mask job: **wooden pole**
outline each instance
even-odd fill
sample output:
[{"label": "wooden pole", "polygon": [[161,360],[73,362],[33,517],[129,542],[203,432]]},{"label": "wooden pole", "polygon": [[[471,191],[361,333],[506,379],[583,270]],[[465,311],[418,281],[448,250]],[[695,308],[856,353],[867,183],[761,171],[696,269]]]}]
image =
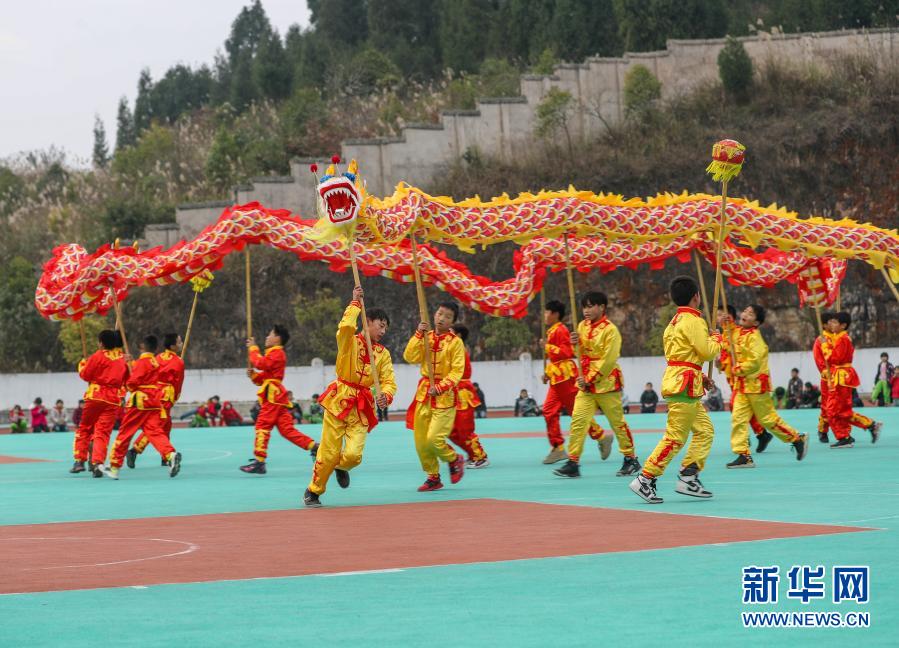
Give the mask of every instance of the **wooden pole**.
[{"label": "wooden pole", "polygon": [[81,341],[82,349],[82,357],[86,359],[87,357],[87,347],[86,334],[83,319],[78,321]]},{"label": "wooden pole", "polygon": [[706,287],[699,254],[694,249],[693,253],[700,290],[702,300],[703,310],[706,314],[706,320],[710,329],[713,328],[713,318],[715,314],[711,313],[709,309],[709,305]]},{"label": "wooden pole", "polygon": [[545,320],[546,304],[545,289],[541,287],[540,296],[540,312],[541,338],[544,341],[542,350],[543,366],[545,371],[549,359],[546,356],[546,340],[547,332]]},{"label": "wooden pole", "polygon": [[[122,338],[123,346],[126,355],[130,355],[130,351],[124,327],[121,304],[118,301],[115,289],[114,281],[110,286],[110,292],[116,317],[115,326]],[[112,249],[119,250],[119,240],[116,239]]]},{"label": "wooden pole", "polygon": [[189,341],[198,301],[199,293],[195,291],[190,312],[186,331],[183,342],[180,358],[183,360],[186,355],[186,353]]},{"label": "wooden pole", "polygon": [[[245,280],[246,302],[246,316],[247,338],[253,338],[252,315],[251,284],[251,264],[249,242],[244,249],[245,257]],[[248,368],[253,369],[252,364],[248,351],[247,362]]]},{"label": "wooden pole", "polygon": [[[375,397],[378,397],[381,393],[380,381],[373,352],[373,348],[368,327],[368,323],[364,300],[360,300],[361,305],[362,325],[366,347],[371,366],[371,371],[374,387]],[[347,243],[355,285],[361,288],[361,282],[354,248],[353,235],[352,230],[347,237]]]},{"label": "wooden pole", "polygon": [[[819,334],[823,339],[824,335],[824,329],[821,312],[821,309],[819,305],[815,305],[814,307]],[[828,375],[827,381],[829,387],[833,387],[833,377],[831,374],[829,360],[824,356],[826,370]],[[822,357],[823,355],[823,349],[822,351]]]},{"label": "wooden pole", "polygon": [[837,290],[835,302],[835,306],[837,311],[841,311],[842,310],[841,305],[841,288],[839,287],[838,286]]},{"label": "wooden pole", "polygon": [[[567,231],[563,238],[565,255],[566,269],[566,274],[569,297],[571,312],[572,332],[576,332],[578,324],[576,300],[574,285],[572,264],[570,258],[570,253],[568,237]],[[575,345],[575,357],[578,358],[581,356],[579,343]]]},{"label": "wooden pole", "polygon": [[[722,281],[722,272],[721,265],[723,254],[723,247],[726,229],[726,213],[727,191],[728,184],[727,181],[722,181],[722,195],[719,230],[717,242],[716,259],[716,273],[712,313],[717,314],[719,299],[719,294],[723,290]],[[714,366],[713,361],[709,362],[708,376],[711,380],[713,372]]]},{"label": "wooden pole", "polygon": [[895,298],[899,301],[899,290],[893,282],[888,271],[885,267],[881,269],[883,275]]},{"label": "wooden pole", "polygon": [[[410,230],[410,238],[412,254],[414,276],[416,284],[416,290],[420,316],[421,321],[426,323],[430,328],[430,322],[425,295],[420,273],[417,251],[417,242],[414,233]],[[423,338],[424,360],[429,381],[431,387],[435,386],[433,373],[433,369],[430,358],[430,350],[427,332]]]},{"label": "wooden pole", "polygon": [[[733,338],[734,329],[732,327],[727,337],[728,347],[731,363],[731,367],[736,367],[736,355]],[[727,301],[723,283],[722,282],[721,291],[721,298],[724,312],[729,314]]]}]

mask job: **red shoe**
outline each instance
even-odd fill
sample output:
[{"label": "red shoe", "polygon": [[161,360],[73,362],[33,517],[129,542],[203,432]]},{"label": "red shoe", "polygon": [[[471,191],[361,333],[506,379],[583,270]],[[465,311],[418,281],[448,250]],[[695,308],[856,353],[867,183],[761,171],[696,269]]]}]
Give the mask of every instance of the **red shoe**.
[{"label": "red shoe", "polygon": [[436,491],[444,487],[440,479],[434,479],[428,478],[417,490],[420,492]]},{"label": "red shoe", "polygon": [[458,483],[462,478],[464,474],[465,462],[461,455],[457,453],[457,456],[455,460],[449,464],[450,475],[451,483],[454,484]]}]

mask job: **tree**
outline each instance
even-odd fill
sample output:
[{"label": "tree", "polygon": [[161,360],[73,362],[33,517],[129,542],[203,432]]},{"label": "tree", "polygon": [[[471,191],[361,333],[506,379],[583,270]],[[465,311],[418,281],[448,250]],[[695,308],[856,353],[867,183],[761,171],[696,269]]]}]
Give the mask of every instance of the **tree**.
[{"label": "tree", "polygon": [[334,339],[335,322],[340,321],[345,307],[342,300],[333,294],[329,288],[319,288],[311,298],[300,294],[294,303],[294,310],[296,321],[299,327],[298,335],[302,335],[303,344],[297,361],[302,364],[309,363],[313,358],[318,357],[326,363],[333,363],[336,359],[336,347]]},{"label": "tree", "polygon": [[0,166],[0,216],[6,217],[10,215],[22,202],[26,194],[26,184],[24,180],[17,175],[9,168],[5,166]]},{"label": "tree", "polygon": [[729,36],[726,41],[725,45],[719,53],[718,60],[719,74],[725,91],[739,102],[744,102],[748,100],[753,82],[753,64],[743,44],[736,38]]},{"label": "tree", "polygon": [[317,33],[333,46],[349,49],[354,48],[365,41],[368,35],[368,17],[365,0],[308,0],[307,5],[310,11],[310,20]]},{"label": "tree", "polygon": [[343,67],[340,84],[343,90],[353,95],[367,95],[381,89],[388,88],[397,84],[400,80],[401,72],[386,55],[370,47],[359,52]]},{"label": "tree", "polygon": [[626,111],[629,116],[642,116],[661,96],[661,84],[648,68],[639,64],[632,66],[625,75],[624,90],[624,100]]},{"label": "tree", "polygon": [[374,49],[385,54],[401,71],[403,75],[428,78],[436,75],[440,72],[441,62],[438,39],[438,3],[433,0],[367,0],[368,30],[369,43]]},{"label": "tree", "polygon": [[530,330],[526,324],[520,320],[509,318],[495,318],[491,317],[488,322],[481,327],[481,333],[484,337],[483,343],[486,350],[496,359],[509,359],[527,349],[533,338]]},{"label": "tree", "polygon": [[34,266],[21,256],[15,256],[0,265],[0,320],[3,324],[0,328],[0,373],[23,372],[34,371],[54,364],[58,357],[58,347],[47,342],[55,339],[53,325],[39,315],[34,306],[34,296],[37,283],[37,276]]},{"label": "tree", "polygon": [[186,65],[178,64],[169,69],[163,77],[153,87],[150,94],[151,98],[151,113],[154,118],[171,125],[183,114],[207,104],[209,100],[213,83],[212,74],[208,67],[202,65],[196,72]]},{"label": "tree", "polygon": [[443,53],[443,64],[456,72],[472,72],[476,70],[483,59],[486,49],[486,43],[481,31],[485,25],[490,25],[493,17],[493,10],[489,0],[441,0],[441,15],[438,32],[441,49]]},{"label": "tree", "polygon": [[507,0],[500,4],[490,30],[490,53],[526,63],[534,62],[546,48],[553,49],[554,44],[551,31],[556,0]]},{"label": "tree", "polygon": [[571,93],[553,87],[546,94],[536,108],[536,125],[535,132],[537,136],[549,140],[553,140],[561,129],[565,134],[570,155],[573,155],[573,146],[568,125],[573,108],[574,99]]},{"label": "tree", "polygon": [[92,161],[95,168],[105,168],[109,161],[109,152],[104,125],[99,115],[95,115],[95,121],[93,129],[93,141]]},{"label": "tree", "polygon": [[503,97],[518,96],[520,92],[520,71],[505,59],[487,58],[481,64],[479,68],[480,92],[481,96],[490,97]]},{"label": "tree", "polygon": [[233,22],[229,36],[225,43],[225,47],[228,57],[228,63],[231,70],[235,70],[240,60],[245,58],[251,60],[255,55],[258,47],[273,35],[272,27],[260,0],[254,0],[251,6],[242,8],[237,17]]},{"label": "tree", "polygon": [[241,54],[233,68],[233,75],[231,80],[231,84],[229,102],[238,112],[242,112],[254,102],[258,95],[258,90],[254,81],[252,61],[248,53]]},{"label": "tree", "polygon": [[669,303],[658,309],[658,317],[656,321],[653,325],[644,344],[644,349],[648,354],[657,356],[664,355],[663,336],[664,332],[677,310],[677,306],[673,304]]},{"label": "tree", "polygon": [[88,356],[93,353],[99,348],[98,338],[99,332],[110,327],[109,321],[98,316],[89,316],[82,319],[80,323],[70,320],[64,320],[59,328],[58,339],[62,347],[62,354],[67,363],[75,365],[84,357],[81,341],[81,326],[83,325],[85,332],[85,337]]},{"label": "tree", "polygon": [[134,119],[135,136],[138,137],[151,125],[152,119],[152,102],[151,95],[153,84],[149,69],[144,68],[140,74],[138,85],[138,94],[135,102]]},{"label": "tree", "polygon": [[550,34],[557,54],[564,60],[579,62],[592,55],[614,56],[620,54],[620,44],[612,0],[557,0],[550,28]]},{"label": "tree", "polygon": [[128,104],[127,98],[123,96],[120,100],[117,113],[117,124],[115,150],[117,152],[121,149],[134,145],[136,141],[134,118]]},{"label": "tree", "polygon": [[293,72],[286,55],[278,32],[274,32],[259,45],[256,57],[253,63],[253,77],[255,85],[263,97],[274,100],[282,100],[290,95]]}]

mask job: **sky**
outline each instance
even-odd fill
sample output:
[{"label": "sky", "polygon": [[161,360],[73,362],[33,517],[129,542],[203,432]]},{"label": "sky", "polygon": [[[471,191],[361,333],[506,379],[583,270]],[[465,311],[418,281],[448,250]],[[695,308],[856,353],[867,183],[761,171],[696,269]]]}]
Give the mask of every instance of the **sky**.
[{"label": "sky", "polygon": [[[65,150],[70,164],[87,167],[91,156],[95,113],[103,119],[110,148],[114,145],[117,105],[121,96],[127,96],[132,109],[140,70],[147,66],[156,81],[170,67],[179,62],[195,66],[203,63],[212,64],[216,50],[222,49],[233,21],[248,0],[32,0],[23,2],[3,1],[0,27],[0,161],[22,152],[57,147]],[[283,36],[291,24],[309,25],[309,14],[304,0],[261,0],[272,25]]]}]

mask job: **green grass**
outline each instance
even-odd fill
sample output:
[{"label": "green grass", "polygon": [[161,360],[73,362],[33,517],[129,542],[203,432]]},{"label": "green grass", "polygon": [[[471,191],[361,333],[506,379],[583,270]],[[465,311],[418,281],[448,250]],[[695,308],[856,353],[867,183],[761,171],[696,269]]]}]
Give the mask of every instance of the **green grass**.
[{"label": "green grass", "polygon": [[[249,642],[266,645],[413,645],[440,644],[526,646],[664,643],[675,645],[835,645],[854,640],[862,645],[894,645],[898,635],[899,569],[894,554],[899,543],[899,482],[893,469],[899,454],[899,409],[867,410],[885,422],[882,441],[873,447],[862,432],[853,450],[832,451],[815,441],[805,462],[797,463],[789,448],[775,440],[752,471],[729,471],[729,416],[712,414],[718,434],[702,480],[716,497],[702,502],[673,494],[674,470],[659,481],[666,502],[654,511],[783,521],[871,526],[872,532],[610,554],[407,569],[402,571],[341,576],[317,576],[0,596],[1,645],[87,645],[104,639],[117,645],[161,645],[218,646]],[[184,456],[182,475],[170,480],[154,452],[145,453],[135,471],[124,469],[118,482],[69,475],[71,434],[0,436],[0,454],[60,460],[56,463],[0,465],[0,523],[4,525],[297,508],[311,469],[310,457],[275,435],[265,478],[240,474],[236,467],[251,455],[252,433],[248,428],[175,430],[174,441]],[[414,491],[422,479],[410,434],[400,423],[381,424],[369,438],[364,461],[347,492],[332,487],[322,499],[328,507],[481,497],[642,510],[649,509],[626,488],[627,480],[614,477],[619,461],[615,454],[604,464],[591,452],[584,457],[581,480],[556,479],[540,461],[548,448],[544,438],[483,440],[493,465],[485,471],[470,471],[459,485],[422,496]],[[750,630],[742,628],[741,567],[752,564],[780,566],[782,582],[792,564],[833,565],[871,565],[870,629]],[[477,421],[479,432],[542,431],[543,419],[490,419]],[[856,605],[814,602],[806,606],[785,600],[763,611],[854,611]],[[788,421],[814,436],[815,411],[784,412]],[[664,427],[664,415],[631,415],[628,420],[633,429]],[[635,434],[638,454],[645,459],[658,439],[658,434]],[[284,551],[303,551],[302,538]]]}]

